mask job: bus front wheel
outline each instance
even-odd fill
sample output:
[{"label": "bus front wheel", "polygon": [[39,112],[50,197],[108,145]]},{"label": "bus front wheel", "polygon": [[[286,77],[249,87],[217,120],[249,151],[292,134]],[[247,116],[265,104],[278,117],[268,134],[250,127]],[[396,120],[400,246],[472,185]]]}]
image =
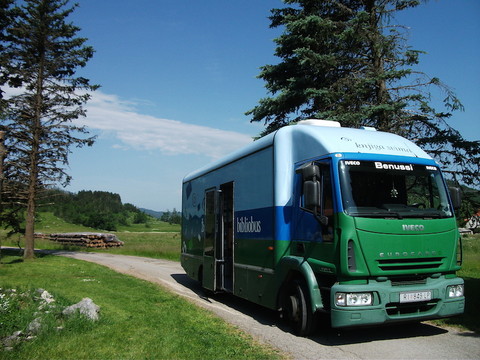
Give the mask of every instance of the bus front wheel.
[{"label": "bus front wheel", "polygon": [[284,294],[283,303],[283,316],[292,328],[295,334],[301,336],[308,336],[314,329],[314,315],[311,310],[310,301],[307,285],[303,279],[294,279],[289,283],[287,290]]}]

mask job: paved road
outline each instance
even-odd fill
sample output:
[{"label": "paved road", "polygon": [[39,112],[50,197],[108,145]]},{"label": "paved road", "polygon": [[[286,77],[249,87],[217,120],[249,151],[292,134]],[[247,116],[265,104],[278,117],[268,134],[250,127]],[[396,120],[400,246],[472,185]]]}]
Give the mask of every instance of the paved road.
[{"label": "paved road", "polygon": [[445,329],[423,323],[410,325],[339,331],[329,329],[308,338],[297,337],[289,333],[275,312],[271,311],[229,295],[216,295],[212,298],[207,297],[197,283],[186,276],[179,263],[170,261],[138,257],[99,253],[65,252],[57,252],[57,254],[96,263],[107,266],[117,271],[159,284],[209,310],[252,335],[256,338],[288,354],[294,359],[450,359],[480,359],[480,336],[470,332],[460,332],[454,329]]}]

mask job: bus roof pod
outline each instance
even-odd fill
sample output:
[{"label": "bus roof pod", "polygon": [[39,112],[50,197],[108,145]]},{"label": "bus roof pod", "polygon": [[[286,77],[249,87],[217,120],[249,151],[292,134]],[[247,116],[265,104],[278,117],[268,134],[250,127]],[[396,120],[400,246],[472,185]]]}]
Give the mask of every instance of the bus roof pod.
[{"label": "bus roof pod", "polygon": [[341,125],[338,121],[334,121],[318,119],[305,119],[307,120],[302,120],[298,122],[297,121],[297,125],[308,125],[315,126],[334,127],[341,127]]}]

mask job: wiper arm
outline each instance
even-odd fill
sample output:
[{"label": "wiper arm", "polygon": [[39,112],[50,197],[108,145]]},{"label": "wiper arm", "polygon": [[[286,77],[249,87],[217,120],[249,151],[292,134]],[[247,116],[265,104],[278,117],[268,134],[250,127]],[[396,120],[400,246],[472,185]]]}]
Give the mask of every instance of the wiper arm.
[{"label": "wiper arm", "polygon": [[435,212],[433,211],[431,212],[413,212],[405,215],[405,217],[412,218],[443,218],[447,217],[444,213],[437,211],[439,212]]},{"label": "wiper arm", "polygon": [[349,214],[352,216],[365,217],[386,218],[395,218],[402,219],[403,217],[402,215],[397,212],[387,211],[388,212],[382,211],[384,212],[350,212]]}]

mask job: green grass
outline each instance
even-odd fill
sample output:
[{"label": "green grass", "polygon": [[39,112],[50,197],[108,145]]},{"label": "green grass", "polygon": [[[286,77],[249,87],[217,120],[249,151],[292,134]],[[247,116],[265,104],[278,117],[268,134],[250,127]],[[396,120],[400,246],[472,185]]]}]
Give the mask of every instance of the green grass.
[{"label": "green grass", "polygon": [[180,257],[181,238],[179,233],[116,233],[117,237],[125,243],[123,247],[114,248],[103,250],[93,250],[97,252],[106,252],[116,254],[130,255],[166,259],[175,261],[179,261]]},{"label": "green grass", "polygon": [[480,334],[480,313],[478,309],[480,308],[480,234],[469,236],[463,238],[463,260],[462,269],[456,274],[465,280],[465,291],[466,303],[464,315],[457,316],[452,318],[435,321],[435,323],[440,325],[444,324],[474,331]]},{"label": "green grass", "polygon": [[[37,215],[35,230],[37,232],[44,233],[67,232],[99,231],[101,230],[90,228],[85,226],[72,224],[65,221],[49,212],[42,212]],[[145,224],[120,225],[117,232],[180,232],[180,225],[176,224],[170,224],[153,218]],[[108,230],[103,232],[109,232]]]},{"label": "green grass", "polygon": [[35,232],[40,233],[44,233],[48,234],[51,233],[74,232],[94,232],[98,230],[81,225],[77,225],[69,223],[60,218],[56,217],[53,213],[47,212],[42,212],[37,215],[35,227]]},{"label": "green grass", "polygon": [[[50,319],[51,326],[45,328],[36,339],[21,343],[12,351],[0,351],[0,358],[7,360],[14,359],[178,359],[279,359],[281,355],[270,349],[256,343],[253,339],[204,310],[200,309],[182,298],[165,291],[157,285],[114,272],[105,267],[86,262],[54,256],[41,255],[33,261],[23,261],[17,251],[3,250],[4,256],[0,265],[0,283],[3,289],[33,290],[39,288],[47,289],[62,306],[71,305],[88,296],[101,307],[100,320],[93,323],[78,316],[72,320],[66,320],[62,317]],[[25,329],[33,314],[25,299],[22,305],[17,307],[18,322],[11,313],[8,319],[0,312],[0,322],[9,323],[8,331]],[[64,326],[63,330],[55,330],[58,325]]]}]

